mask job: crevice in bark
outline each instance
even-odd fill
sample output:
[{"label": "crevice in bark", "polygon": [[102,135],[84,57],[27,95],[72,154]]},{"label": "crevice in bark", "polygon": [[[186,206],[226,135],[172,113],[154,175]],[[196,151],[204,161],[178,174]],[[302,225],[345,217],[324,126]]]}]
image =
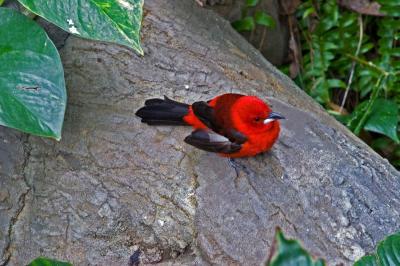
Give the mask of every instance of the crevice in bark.
[{"label": "crevice in bark", "polygon": [[26,205],[26,201],[29,194],[32,190],[32,188],[28,180],[26,169],[30,159],[31,153],[31,148],[29,142],[29,136],[22,136],[21,141],[23,142],[24,152],[24,161],[21,168],[22,173],[24,182],[27,188],[27,190],[20,195],[18,199],[18,207],[13,217],[11,217],[9,225],[7,234],[8,240],[7,245],[5,246],[3,258],[5,257],[4,263],[1,265],[4,266],[8,265],[13,254],[12,248],[13,240],[13,236],[15,232],[14,228],[19,220],[20,217],[25,209]]}]

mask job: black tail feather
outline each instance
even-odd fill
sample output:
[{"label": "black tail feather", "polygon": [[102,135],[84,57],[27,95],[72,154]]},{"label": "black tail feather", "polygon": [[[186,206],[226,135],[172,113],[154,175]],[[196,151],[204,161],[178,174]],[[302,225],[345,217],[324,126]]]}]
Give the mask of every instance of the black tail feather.
[{"label": "black tail feather", "polygon": [[142,122],[146,123],[150,125],[185,125],[187,124],[183,121],[183,117],[188,114],[189,110],[189,105],[172,100],[165,96],[164,95],[164,99],[154,98],[156,99],[149,99],[145,101],[145,106],[139,109],[135,114],[140,117]]}]

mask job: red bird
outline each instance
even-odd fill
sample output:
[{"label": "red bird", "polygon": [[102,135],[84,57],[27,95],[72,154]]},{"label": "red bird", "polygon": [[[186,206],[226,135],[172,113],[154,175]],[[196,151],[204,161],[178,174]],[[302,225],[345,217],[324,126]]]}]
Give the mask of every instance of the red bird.
[{"label": "red bird", "polygon": [[247,96],[239,94],[223,94],[212,99],[206,102],[202,101],[196,102],[190,105],[174,101],[164,96],[166,99],[150,99],[145,101],[145,106],[139,109],[135,114],[141,118],[141,121],[150,125],[190,125],[195,129],[190,135],[185,138],[185,142],[205,151],[216,152],[223,156],[233,158],[240,157],[253,156],[259,153],[269,150],[277,139],[280,131],[279,119],[285,119],[282,115],[271,111],[270,107],[260,99],[254,96]]}]

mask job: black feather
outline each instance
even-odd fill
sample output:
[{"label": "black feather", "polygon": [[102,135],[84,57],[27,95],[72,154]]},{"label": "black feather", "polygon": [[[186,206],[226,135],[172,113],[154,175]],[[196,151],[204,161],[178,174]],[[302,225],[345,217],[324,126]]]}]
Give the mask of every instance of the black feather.
[{"label": "black feather", "polygon": [[226,137],[231,141],[239,144],[243,144],[244,143],[248,140],[246,136],[240,132],[234,129],[230,129],[229,132]]},{"label": "black feather", "polygon": [[247,137],[238,131],[232,128],[230,129],[222,129],[220,124],[217,120],[214,109],[205,102],[200,100],[199,102],[195,102],[192,106],[193,111],[196,116],[203,123],[209,128],[218,134],[224,136],[229,139],[232,143],[242,144],[247,141]]},{"label": "black feather", "polygon": [[237,143],[232,142],[228,139],[223,136],[216,133],[212,131],[206,130],[194,130],[190,135],[186,137],[184,141],[189,144],[205,151],[221,153],[229,154],[237,152],[241,149],[241,145]]},{"label": "black feather", "polygon": [[192,106],[193,112],[199,120],[203,123],[209,128],[216,132],[220,131],[219,130],[219,127],[216,121],[215,116],[214,109],[207,104],[207,103],[203,101],[198,101],[200,102],[194,102]]},{"label": "black feather", "polygon": [[153,99],[149,99],[145,101],[145,106],[139,109],[136,113],[136,115],[143,119],[141,121],[150,125],[185,125],[187,124],[183,121],[183,117],[188,114],[189,110],[189,105],[172,100],[165,96],[164,95],[164,99],[155,98]]}]

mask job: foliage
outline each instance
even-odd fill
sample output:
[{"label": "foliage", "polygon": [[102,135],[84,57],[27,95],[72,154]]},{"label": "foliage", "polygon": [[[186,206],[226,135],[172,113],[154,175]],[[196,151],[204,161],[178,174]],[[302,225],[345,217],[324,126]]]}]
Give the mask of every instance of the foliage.
[{"label": "foliage", "polygon": [[[0,8],[0,36],[7,36],[0,39],[0,111],[0,124],[26,131],[38,135],[51,137],[59,139],[61,135],[61,130],[66,104],[66,97],[63,69],[57,50],[42,28],[28,18],[14,10]],[[29,40],[25,36],[30,36]]]},{"label": "foliage", "polygon": [[72,264],[68,262],[57,261],[57,260],[47,258],[43,257],[38,257],[40,258],[37,258],[27,265],[30,266],[72,266]]},{"label": "foliage", "polygon": [[377,265],[387,266],[396,265],[400,265],[400,231],[387,237],[377,245],[377,251],[375,254],[369,255],[363,257],[354,264],[354,266],[370,266]]},{"label": "foliage", "polygon": [[4,36],[0,41],[0,124],[35,134],[60,139],[62,124],[66,103],[66,94],[62,64],[57,50],[46,34],[44,30],[31,20],[17,11],[4,8],[0,8],[0,36]]},{"label": "foliage", "polygon": [[[266,263],[267,266],[284,266],[288,265],[307,266],[321,266],[326,265],[324,261],[320,259],[314,261],[308,252],[302,248],[297,240],[286,239],[280,229],[277,229],[275,236],[274,243],[271,249],[271,253],[267,262]],[[400,232],[388,236],[378,244],[376,254],[368,255],[364,256],[354,263],[354,266],[391,266],[400,265]]]},{"label": "foliage", "polygon": [[248,31],[254,31],[257,25],[268,28],[268,27],[272,28],[275,27],[275,22],[273,18],[265,12],[260,10],[256,10],[253,15],[249,15],[250,11],[256,9],[257,5],[259,4],[259,0],[246,0],[242,11],[242,15],[241,19],[232,22],[232,26],[239,32]]},{"label": "foliage", "polygon": [[277,229],[275,236],[273,247],[270,249],[272,250],[266,265],[271,266],[285,266],[289,265],[306,266],[321,266],[326,265],[324,261],[320,259],[314,261],[307,251],[303,249],[297,240],[290,239],[286,239],[284,235],[280,229]]},{"label": "foliage", "polygon": [[[66,103],[66,94],[63,70],[58,52],[44,31],[33,21],[14,10],[0,7],[0,125],[11,127],[35,135],[60,139]],[[112,42],[124,45],[134,49],[138,54],[143,54],[140,44],[140,29],[142,13],[143,0],[79,0],[56,1],[40,0],[18,0],[26,9],[52,22],[72,34],[86,38]],[[4,2],[0,0],[0,5]]]},{"label": "foliage", "polygon": [[33,0],[17,0],[27,9],[53,23],[68,32],[85,38],[115,42],[135,49],[139,54],[144,55],[140,44],[140,37],[139,33],[142,16],[142,10],[143,0],[126,0],[122,1],[112,0],[86,0],[82,1],[74,0],[63,1]]},{"label": "foliage", "polygon": [[[381,7],[380,11],[385,12],[385,16],[375,17],[355,13],[339,6],[336,0],[329,0],[319,1],[307,0],[302,2],[297,11],[298,24],[301,40],[300,44],[302,55],[299,75],[295,79],[297,84],[321,104],[332,114],[356,134],[359,135],[380,153],[389,157],[395,166],[400,167],[400,150],[398,132],[400,95],[400,46],[400,19],[400,2],[396,0],[380,0]],[[380,142],[379,147],[374,142]]]}]

